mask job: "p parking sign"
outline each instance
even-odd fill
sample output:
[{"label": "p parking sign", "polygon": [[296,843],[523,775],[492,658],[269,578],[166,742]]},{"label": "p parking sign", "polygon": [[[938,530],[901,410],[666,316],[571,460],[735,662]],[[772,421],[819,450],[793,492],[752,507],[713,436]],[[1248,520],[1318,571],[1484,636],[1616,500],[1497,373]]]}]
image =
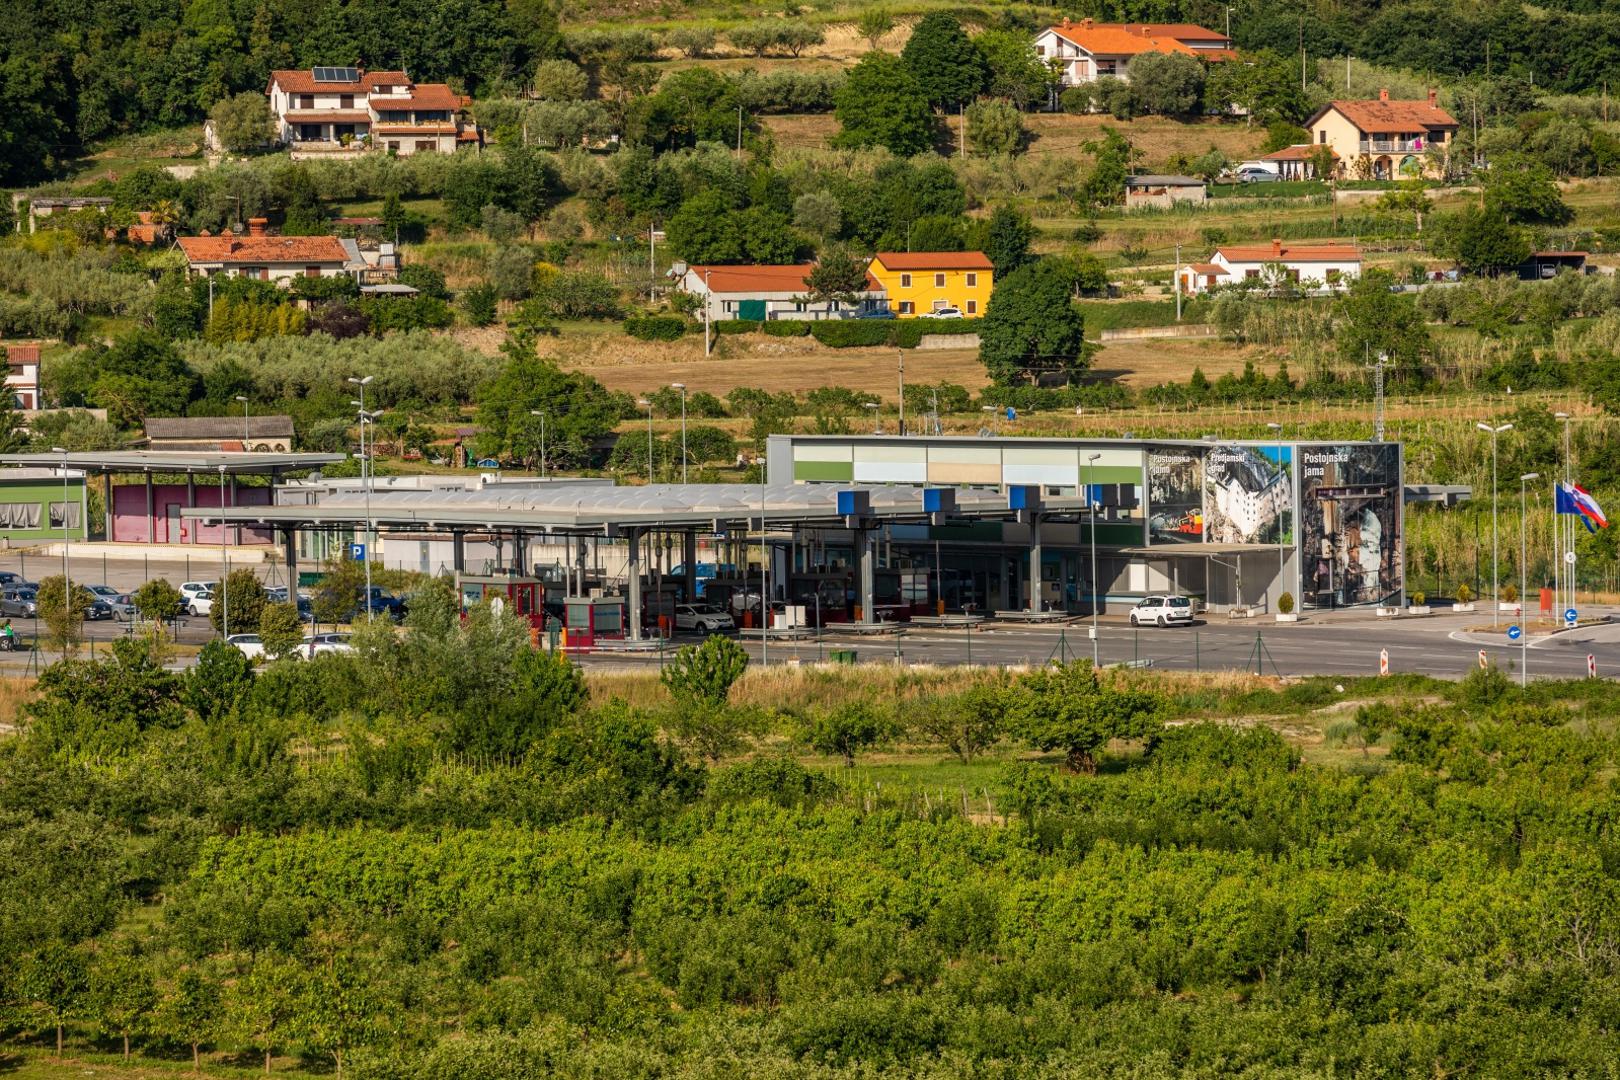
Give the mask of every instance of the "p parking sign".
[{"label": "p parking sign", "polygon": [[351,560],[358,561],[364,560],[366,556],[366,544],[357,542],[349,544],[349,555]]}]

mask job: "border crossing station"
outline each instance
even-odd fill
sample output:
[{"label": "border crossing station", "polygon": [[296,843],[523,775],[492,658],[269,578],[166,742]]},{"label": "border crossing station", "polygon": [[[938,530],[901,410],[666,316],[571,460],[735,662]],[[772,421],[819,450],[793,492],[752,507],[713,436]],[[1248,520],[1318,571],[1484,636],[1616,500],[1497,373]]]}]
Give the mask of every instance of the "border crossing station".
[{"label": "border crossing station", "polygon": [[[498,595],[540,627],[558,619],[575,639],[636,641],[670,631],[676,603],[701,602],[730,610],[742,625],[786,630],[836,624],[856,633],[944,615],[1035,621],[1118,611],[1155,592],[1192,595],[1211,612],[1275,611],[1284,592],[1305,610],[1403,603],[1403,464],[1399,443],[1035,438],[1000,436],[873,436],[780,435],[768,439],[765,484],[617,485],[590,478],[543,479],[494,473],[327,479],[317,472],[336,455],[237,453],[169,454],[150,452],[9,455],[7,464],[54,466],[106,479],[106,535],[113,540],[171,544],[238,542],[278,549],[291,581],[336,553],[458,578],[466,602]],[[142,473],[145,485],[111,485],[112,473]],[[257,473],[253,486],[236,485],[241,473]]]}]

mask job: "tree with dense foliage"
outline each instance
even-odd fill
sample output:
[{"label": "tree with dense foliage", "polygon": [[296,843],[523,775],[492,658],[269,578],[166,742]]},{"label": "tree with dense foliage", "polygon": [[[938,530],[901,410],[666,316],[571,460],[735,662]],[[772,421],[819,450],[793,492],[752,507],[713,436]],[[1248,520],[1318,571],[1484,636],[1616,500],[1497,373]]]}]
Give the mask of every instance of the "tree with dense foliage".
[{"label": "tree with dense foliage", "polygon": [[74,582],[70,587],[67,579],[59,574],[41,579],[36,595],[38,617],[47,627],[46,641],[50,648],[66,653],[75,650],[83,639],[83,626],[86,614],[95,597],[81,584]]},{"label": "tree with dense foliage", "polygon": [[290,602],[267,603],[261,612],[258,630],[266,655],[275,660],[295,654],[303,641],[303,625],[297,605]]},{"label": "tree with dense foliage", "polygon": [[149,959],[127,948],[101,950],[91,961],[86,982],[86,1010],[105,1034],[121,1039],[123,1059],[129,1061],[131,1037],[144,1032],[151,1026],[151,1015],[158,1002],[158,996]]},{"label": "tree with dense foliage", "polygon": [[1523,155],[1506,155],[1485,172],[1483,205],[1486,213],[1500,217],[1513,224],[1566,225],[1574,218],[1574,212],[1562,199],[1555,177],[1547,166]]},{"label": "tree with dense foliage", "polygon": [[1011,155],[1023,151],[1026,134],[1019,109],[1009,101],[997,99],[981,99],[967,106],[963,120],[966,125],[966,135],[969,152],[978,155]]},{"label": "tree with dense foliage", "polygon": [[263,585],[254,571],[248,568],[238,568],[231,571],[216,589],[209,613],[210,624],[218,632],[227,636],[240,633],[255,633],[259,630],[264,610],[269,601]]},{"label": "tree with dense foliage", "polygon": [[995,280],[999,282],[1009,274],[1033,260],[1031,246],[1036,236],[1036,231],[1028,215],[1006,203],[999,203],[987,219],[977,220],[971,228],[965,242],[969,250],[982,250],[993,264]]},{"label": "tree with dense foliage", "polygon": [[1301,87],[1297,56],[1285,57],[1269,51],[1241,55],[1238,61],[1213,64],[1207,69],[1205,82],[1204,111],[1213,114],[1243,113],[1248,123],[1268,124],[1280,120],[1295,124],[1303,122],[1310,110],[1305,90]]},{"label": "tree with dense foliage", "polygon": [[855,25],[857,32],[868,44],[870,50],[877,50],[880,41],[894,29],[895,23],[893,16],[887,8],[873,5],[862,8],[856,18]]},{"label": "tree with dense foliage", "polygon": [[884,147],[903,158],[925,152],[931,145],[934,120],[923,87],[905,63],[889,54],[874,52],[866,55],[851,70],[835,96],[835,113],[841,129],[833,139],[834,146],[855,148]]},{"label": "tree with dense foliage", "polygon": [[225,149],[232,152],[241,152],[260,148],[270,143],[275,137],[274,121],[266,95],[258,91],[248,90],[217,102],[209,111],[209,118],[213,123],[216,136]]},{"label": "tree with dense foliage", "polygon": [[1145,691],[1104,683],[1088,662],[1079,661],[1042,669],[1017,683],[1007,707],[1009,725],[1026,743],[1042,750],[1063,750],[1068,768],[1076,772],[1095,772],[1097,753],[1111,741],[1143,739],[1157,727],[1157,698]]},{"label": "tree with dense foliage", "polygon": [[980,360],[993,382],[1006,386],[1041,372],[1058,371],[1070,380],[1085,367],[1083,315],[1073,301],[1079,273],[1074,261],[1058,257],[1046,257],[1019,268],[996,282],[996,289],[987,308],[980,334]]},{"label": "tree with dense foliage", "polygon": [[166,578],[155,578],[144,583],[131,594],[131,598],[142,619],[162,623],[178,617],[183,609],[184,597]]},{"label": "tree with dense foliage", "polygon": [[1409,381],[1418,380],[1429,348],[1429,337],[1426,325],[1411,297],[1391,293],[1394,276],[1386,270],[1368,269],[1354,281],[1337,303],[1336,335],[1339,353],[1344,363],[1362,367],[1384,355],[1395,377]]},{"label": "tree with dense foliage", "polygon": [[1020,109],[1027,109],[1046,100],[1051,88],[1055,84],[1052,68],[1036,52],[1031,35],[1019,29],[989,29],[974,38],[973,42],[984,57],[989,72],[984,92],[990,97],[1006,99]]},{"label": "tree with dense foliage", "polygon": [[965,33],[957,16],[942,10],[925,14],[914,26],[901,55],[901,60],[914,77],[930,107],[954,112],[978,96],[988,82],[989,72],[984,56]]},{"label": "tree with dense foliage", "polygon": [[538,430],[532,422],[531,410],[543,411],[547,418],[547,457],[552,463],[585,462],[596,440],[616,427],[621,410],[613,397],[591,376],[561,371],[555,364],[536,355],[533,333],[517,327],[509,333],[510,356],[501,370],[478,394],[479,452],[496,455],[510,454],[538,461]]},{"label": "tree with dense foliage", "polygon": [[1131,90],[1137,112],[1163,116],[1187,116],[1196,113],[1202,106],[1205,83],[1205,64],[1194,56],[1176,53],[1145,52],[1132,57],[1127,66]]},{"label": "tree with dense foliage", "polygon": [[671,724],[677,736],[709,761],[717,761],[736,751],[753,722],[748,712],[731,707],[728,700],[731,687],[746,669],[748,658],[742,647],[724,635],[711,635],[699,647],[684,646],[659,676],[674,700]]},{"label": "tree with dense foliage", "polygon": [[866,701],[850,701],[827,708],[814,709],[808,718],[802,732],[803,742],[818,753],[839,756],[846,767],[854,767],[856,753],[893,737],[897,733],[892,718]]}]

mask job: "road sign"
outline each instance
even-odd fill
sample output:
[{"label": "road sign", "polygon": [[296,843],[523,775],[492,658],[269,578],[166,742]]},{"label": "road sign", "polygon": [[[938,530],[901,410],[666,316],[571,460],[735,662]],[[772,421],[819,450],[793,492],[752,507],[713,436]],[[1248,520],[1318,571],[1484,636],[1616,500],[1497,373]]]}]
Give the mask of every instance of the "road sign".
[{"label": "road sign", "polygon": [[1521,637],[1523,632],[1518,625],[1508,627],[1507,634],[1510,640],[1516,641]]},{"label": "road sign", "polygon": [[1489,665],[1486,650],[1482,649],[1478,651],[1478,664],[1481,670],[1489,668]]},{"label": "road sign", "polygon": [[1387,676],[1389,673],[1389,655],[1387,649],[1381,649],[1379,660],[1379,672],[1380,676]]},{"label": "road sign", "polygon": [[364,560],[366,556],[365,544],[356,542],[349,545],[349,553],[351,559],[357,561]]},{"label": "road sign", "polygon": [[1573,626],[1577,621],[1578,616],[1577,609],[1573,608],[1565,609],[1564,616],[1565,622]]},{"label": "road sign", "polygon": [[1596,678],[1597,674],[1594,654],[1587,654],[1587,669],[1589,678]]}]

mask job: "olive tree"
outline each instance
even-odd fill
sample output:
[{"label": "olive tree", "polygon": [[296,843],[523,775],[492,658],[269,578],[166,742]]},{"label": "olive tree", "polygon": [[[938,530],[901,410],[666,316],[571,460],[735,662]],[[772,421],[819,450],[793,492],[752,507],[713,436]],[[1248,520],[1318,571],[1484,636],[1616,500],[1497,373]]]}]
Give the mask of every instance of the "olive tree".
[{"label": "olive tree", "polygon": [[1140,739],[1154,730],[1158,703],[1153,694],[1132,688],[1104,685],[1088,661],[1050,667],[1026,676],[1014,687],[1009,705],[1009,724],[1024,742],[1040,750],[1063,750],[1067,768],[1077,772],[1095,772],[1097,754],[1112,739]]}]

